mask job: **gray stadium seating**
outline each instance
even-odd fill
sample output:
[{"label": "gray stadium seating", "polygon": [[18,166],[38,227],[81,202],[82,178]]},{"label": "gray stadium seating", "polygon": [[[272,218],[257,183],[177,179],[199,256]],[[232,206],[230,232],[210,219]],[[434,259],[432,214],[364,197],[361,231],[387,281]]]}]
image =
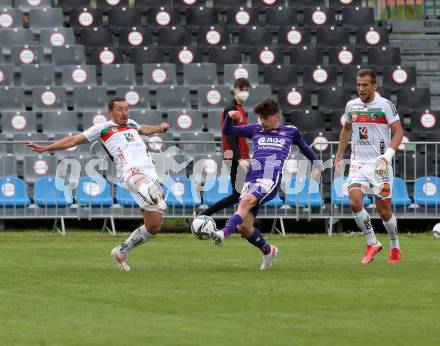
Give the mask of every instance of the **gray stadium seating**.
[{"label": "gray stadium seating", "polygon": [[111,64],[107,65],[102,65],[102,85],[107,86],[107,88],[114,89],[118,86],[135,85],[136,83],[135,66],[131,64]]},{"label": "gray stadium seating", "polygon": [[31,149],[24,144],[28,141],[37,142],[42,142],[38,144],[47,144],[48,140],[47,135],[43,133],[18,133],[13,135],[13,142],[24,142],[22,143],[16,143],[13,148],[13,154],[17,160],[23,160],[24,156],[33,154]]},{"label": "gray stadium seating", "polygon": [[10,111],[2,111],[1,124],[2,132],[8,136],[12,137],[13,133],[32,133],[37,132],[37,117],[35,112],[23,111],[12,112]]},{"label": "gray stadium seating", "polygon": [[26,45],[32,45],[34,42],[32,31],[28,29],[18,28],[12,29],[4,29],[0,30],[0,45],[4,54],[10,54],[10,47],[13,45],[23,46]]},{"label": "gray stadium seating", "polygon": [[[4,152],[0,151],[0,176],[15,176],[17,175],[16,166],[16,160],[14,156],[10,154],[8,155]],[[1,135],[0,137],[0,141],[2,141]],[[0,147],[1,149],[1,145],[0,143]]]},{"label": "gray stadium seating", "polygon": [[203,85],[217,85],[217,73],[216,64],[212,63],[196,63],[194,64],[185,64],[183,67],[184,80],[184,84],[191,87],[195,87]]},{"label": "gray stadium seating", "polygon": [[24,89],[20,87],[13,87],[5,86],[0,88],[0,103],[2,111],[13,110],[25,110],[25,104]]},{"label": "gray stadium seating", "polygon": [[[208,154],[206,153],[212,154],[216,152],[216,143],[185,143],[181,145],[182,150],[186,155],[193,156],[196,154]],[[205,132],[183,132],[180,137],[180,140],[183,142],[188,141],[186,142],[195,141],[203,141],[208,142],[215,141],[214,134]]]},{"label": "gray stadium seating", "polygon": [[226,64],[224,67],[224,84],[228,86],[233,85],[235,80],[238,78],[243,77],[248,79],[251,85],[258,84],[258,70],[257,65],[253,64]]},{"label": "gray stadium seating", "polygon": [[157,108],[162,110],[177,109],[190,109],[190,92],[188,87],[182,86],[161,86],[157,88]]},{"label": "gray stadium seating", "polygon": [[221,114],[223,110],[224,109],[218,109],[216,110],[212,110],[208,111],[208,115],[207,122],[208,132],[213,134],[217,138],[221,137],[222,132],[221,119]]},{"label": "gray stadium seating", "polygon": [[177,83],[176,68],[176,64],[144,64],[142,66],[143,80],[143,84],[153,89],[159,86],[168,85],[176,85]]},{"label": "gray stadium seating", "polygon": [[29,11],[31,9],[44,8],[48,8],[52,7],[52,1],[50,0],[41,0],[38,4],[36,1],[22,0],[15,0],[15,6],[23,10]]},{"label": "gray stadium seating", "polygon": [[65,66],[62,66],[62,84],[68,91],[72,91],[74,87],[81,86],[94,86],[97,84],[96,77],[96,66],[92,65],[69,65]]},{"label": "gray stadium seating", "polygon": [[0,11],[0,29],[20,28],[23,27],[23,14],[21,10],[20,9],[12,8],[6,8],[3,4],[4,1],[2,1],[2,7]]},{"label": "gray stadium seating", "polygon": [[72,28],[47,28],[41,29],[40,36],[40,42],[46,54],[49,54],[52,50],[53,47],[57,47],[69,45],[75,45],[75,37]]},{"label": "gray stadium seating", "polygon": [[88,86],[89,87],[74,87],[74,106],[75,110],[96,110],[105,109],[107,105],[107,93],[105,87],[97,86],[92,87]]},{"label": "gray stadium seating", "polygon": [[231,88],[224,86],[201,86],[197,88],[197,108],[203,112],[213,109],[222,109],[231,98],[232,100]]},{"label": "gray stadium seating", "polygon": [[125,97],[125,98],[129,105],[131,110],[134,109],[150,109],[151,105],[149,92],[149,88],[144,86],[125,86],[121,87],[116,87],[116,95],[119,96]]},{"label": "gray stadium seating", "polygon": [[14,85],[14,78],[13,65],[9,64],[0,64],[0,86],[10,86]]},{"label": "gray stadium seating", "polygon": [[42,46],[34,45],[31,46],[27,45],[22,45],[18,46],[10,46],[11,52],[11,61],[15,66],[30,64],[39,64],[44,63],[45,58]]},{"label": "gray stadium seating", "polygon": [[66,45],[64,46],[56,46],[51,49],[52,62],[57,66],[68,65],[84,65],[86,61],[85,51],[84,46],[78,45]]},{"label": "gray stadium seating", "polygon": [[81,122],[82,126],[82,130],[85,130],[98,123],[102,122],[107,121],[108,117],[104,107],[103,105],[102,110],[88,111],[84,111],[82,115],[82,120]]},{"label": "gray stadium seating", "polygon": [[67,111],[51,111],[47,112],[43,112],[42,117],[42,128],[44,133],[51,137],[58,133],[75,132],[78,130],[77,114],[75,112]]},{"label": "gray stadium seating", "polygon": [[37,155],[28,155],[24,156],[23,167],[23,174],[24,180],[28,183],[34,183],[37,178],[44,177],[55,176],[56,174],[57,160],[55,156],[51,155]]},{"label": "gray stadium seating", "polygon": [[130,109],[129,114],[130,119],[131,119],[135,121],[139,124],[154,125],[158,125],[162,122],[163,122],[162,116],[162,112],[160,110]]},{"label": "gray stadium seating", "polygon": [[168,111],[168,122],[170,125],[170,132],[178,138],[182,132],[186,132],[191,131],[191,132],[198,131],[202,132],[203,126],[203,120],[201,111],[186,110],[180,111],[177,110],[173,111]]},{"label": "gray stadium seating", "polygon": [[252,108],[258,103],[266,99],[267,98],[272,97],[271,87],[268,85],[252,85],[249,92],[249,97],[244,104],[245,107],[252,107]]},{"label": "gray stadium seating", "polygon": [[42,28],[62,28],[64,20],[62,10],[59,8],[40,8],[38,9],[31,9],[29,12],[29,26],[34,33],[39,33]]},{"label": "gray stadium seating", "polygon": [[51,110],[65,110],[66,106],[66,92],[64,87],[60,87],[34,87],[32,92],[33,96],[33,102],[34,110],[38,111]]},{"label": "gray stadium seating", "polygon": [[29,89],[36,86],[53,86],[55,83],[55,72],[53,64],[36,64],[34,65],[28,64],[21,66],[21,85]]}]

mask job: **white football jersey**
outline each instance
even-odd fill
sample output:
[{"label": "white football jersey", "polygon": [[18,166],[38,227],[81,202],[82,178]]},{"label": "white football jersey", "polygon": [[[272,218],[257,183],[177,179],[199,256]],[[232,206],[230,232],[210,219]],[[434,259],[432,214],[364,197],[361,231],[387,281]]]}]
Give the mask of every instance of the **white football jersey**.
[{"label": "white football jersey", "polygon": [[105,122],[96,124],[83,132],[83,134],[89,142],[99,140],[104,146],[107,152],[113,160],[117,170],[117,177],[123,181],[125,175],[129,173],[134,174],[138,172],[147,172],[152,179],[157,180],[157,175],[155,171],[155,167],[148,151],[146,145],[139,134],[140,126],[134,121],[129,118],[127,126],[120,126],[110,120]]},{"label": "white football jersey", "polygon": [[400,119],[395,106],[392,102],[376,94],[374,100],[369,103],[364,103],[358,98],[349,101],[346,105],[344,117],[345,121],[351,123],[353,129],[351,141],[352,149],[351,160],[355,163],[374,163],[379,155],[383,155],[390,144],[391,138],[390,124]]}]

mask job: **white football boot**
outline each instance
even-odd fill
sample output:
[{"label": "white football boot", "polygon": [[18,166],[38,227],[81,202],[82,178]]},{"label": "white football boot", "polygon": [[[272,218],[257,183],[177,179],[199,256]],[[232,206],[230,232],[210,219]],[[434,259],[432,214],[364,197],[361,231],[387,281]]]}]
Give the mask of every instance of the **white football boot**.
[{"label": "white football boot", "polygon": [[151,200],[160,210],[164,211],[168,208],[163,198],[162,190],[158,187],[156,183],[151,183],[148,188],[148,190],[149,196]]},{"label": "white football boot", "polygon": [[278,252],[278,248],[275,246],[271,245],[271,250],[269,254],[262,256],[262,263],[260,267],[260,270],[267,270],[271,268],[272,264],[274,258],[277,257]]},{"label": "white football boot", "polygon": [[215,240],[214,241],[215,246],[220,247],[223,245],[225,238],[224,233],[222,230],[218,230],[216,229],[211,231],[211,238]]},{"label": "white football boot", "polygon": [[131,269],[127,262],[127,256],[125,256],[118,250],[119,246],[117,246],[111,251],[111,255],[119,264],[119,268],[123,271],[129,272]]}]

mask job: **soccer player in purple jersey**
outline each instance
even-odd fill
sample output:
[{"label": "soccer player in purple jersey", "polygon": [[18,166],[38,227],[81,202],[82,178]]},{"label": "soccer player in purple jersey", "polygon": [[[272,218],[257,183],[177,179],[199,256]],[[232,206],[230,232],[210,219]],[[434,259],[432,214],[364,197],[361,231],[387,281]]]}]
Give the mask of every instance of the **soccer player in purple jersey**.
[{"label": "soccer player in purple jersey", "polygon": [[294,126],[280,124],[280,111],[278,103],[272,99],[267,99],[255,107],[255,112],[260,120],[259,124],[251,124],[243,126],[234,126],[232,121],[241,116],[238,111],[230,111],[225,118],[223,133],[236,135],[252,139],[254,152],[241,194],[238,208],[235,214],[229,218],[223,230],[214,230],[212,236],[217,246],[221,246],[225,238],[237,231],[251,243],[263,252],[263,259],[260,270],[268,270],[272,265],[273,259],[277,256],[278,250],[276,246],[270,245],[257,228],[253,226],[255,218],[261,205],[274,198],[279,190],[284,163],[289,155],[292,143],[297,145],[305,156],[314,163],[312,171],[312,178],[319,179],[322,169],[322,165],[313,151],[304,141],[299,130]]}]

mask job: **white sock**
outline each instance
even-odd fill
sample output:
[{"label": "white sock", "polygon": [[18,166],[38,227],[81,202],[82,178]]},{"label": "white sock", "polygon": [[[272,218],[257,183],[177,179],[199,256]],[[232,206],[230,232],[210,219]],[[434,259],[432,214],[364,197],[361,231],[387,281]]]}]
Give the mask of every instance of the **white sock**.
[{"label": "white sock", "polygon": [[134,248],[154,238],[154,236],[149,233],[146,228],[144,224],[142,226],[133,231],[129,237],[119,246],[119,251],[126,256],[127,256],[129,251]]},{"label": "white sock", "polygon": [[391,248],[400,248],[398,237],[397,225],[397,221],[395,216],[393,213],[392,216],[388,221],[383,221],[383,223],[389,235]]},{"label": "white sock", "polygon": [[369,215],[365,209],[362,209],[361,211],[357,213],[353,213],[354,217],[355,220],[358,226],[362,231],[369,245],[376,245],[378,242],[375,235],[371,220]]}]

